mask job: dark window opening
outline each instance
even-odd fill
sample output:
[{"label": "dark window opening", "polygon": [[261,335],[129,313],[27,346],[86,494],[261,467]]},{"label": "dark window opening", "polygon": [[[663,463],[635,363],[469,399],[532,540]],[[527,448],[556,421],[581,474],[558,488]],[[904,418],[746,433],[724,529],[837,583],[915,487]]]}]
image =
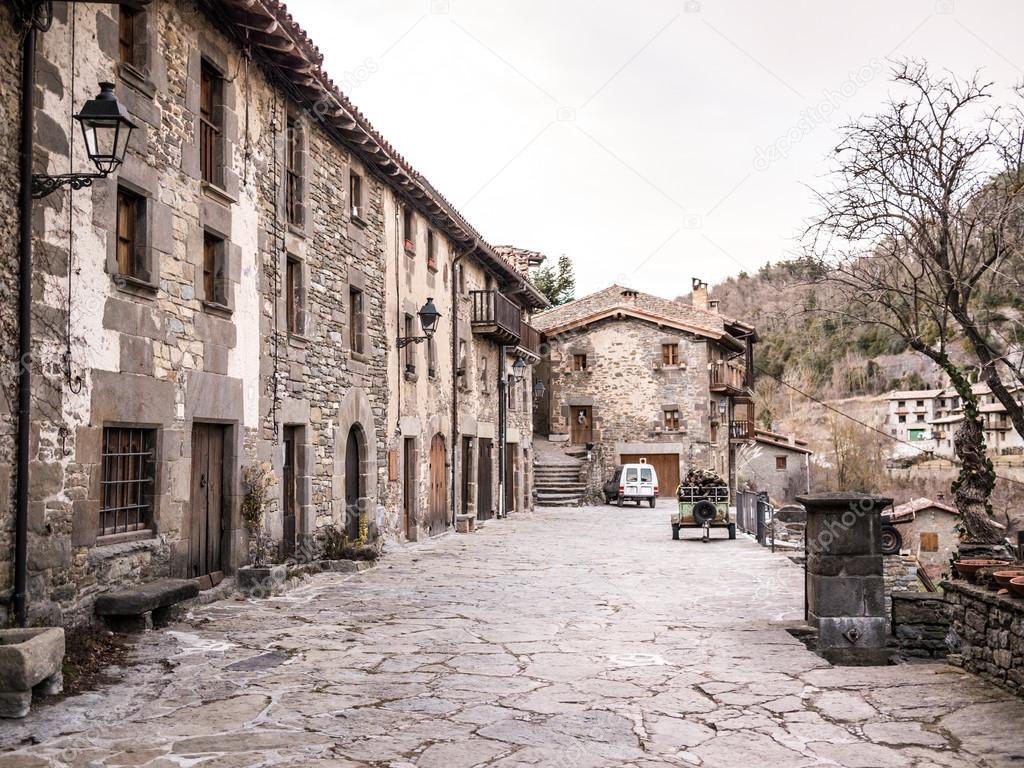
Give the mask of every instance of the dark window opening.
[{"label": "dark window opening", "polygon": [[129,190],[119,188],[117,198],[117,211],[116,234],[117,240],[116,253],[118,274],[142,280],[149,280],[148,272],[142,253],[142,244],[144,229],[145,199]]},{"label": "dark window opening", "polygon": [[776,470],[783,470],[787,469],[787,456],[776,456]]},{"label": "dark window opening", "polygon": [[295,118],[289,115],[286,124],[286,152],[285,156],[286,190],[286,206],[288,223],[297,226],[302,226],[304,217],[302,201],[303,181],[302,154],[302,133],[298,123]]},{"label": "dark window opening", "polygon": [[223,239],[207,232],[204,236],[204,252],[203,277],[204,297],[206,301],[222,305],[227,305],[227,283],[225,265],[225,243]]},{"label": "dark window opening", "polygon": [[[416,345],[410,343],[405,348],[405,369],[406,373],[415,374],[415,349]],[[414,330],[413,317],[409,314],[404,314],[404,335],[408,338],[414,337]]]},{"label": "dark window opening", "polygon": [[432,230],[428,230],[427,235],[427,265],[429,269],[436,270],[437,268],[436,255],[436,239]]},{"label": "dark window opening", "polygon": [[588,360],[586,354],[573,354],[573,371],[582,371],[587,369]]},{"label": "dark window opening", "polygon": [[403,225],[404,249],[407,254],[411,255],[415,254],[415,215],[411,208],[407,207],[403,209]]},{"label": "dark window opening", "polygon": [[124,427],[108,427],[103,430],[102,468],[102,497],[99,530],[99,535],[110,535],[148,529],[152,514],[152,501],[154,494],[155,463],[154,452],[156,430]]},{"label": "dark window opening", "polygon": [[137,66],[138,62],[138,48],[136,44],[136,37],[141,15],[138,10],[122,4],[119,8],[118,26],[119,38],[119,58],[121,63]]},{"label": "dark window opening", "polygon": [[365,325],[365,318],[363,302],[363,292],[355,288],[350,288],[349,295],[350,316],[349,340],[351,352],[358,354],[364,354],[365,347],[364,343]]},{"label": "dark window opening", "polygon": [[286,325],[288,334],[304,334],[302,298],[302,261],[290,256],[287,258],[285,287],[286,291]]},{"label": "dark window opening", "polygon": [[358,174],[354,172],[350,172],[349,187],[351,210],[352,217],[359,219],[364,218],[363,201],[362,178]]},{"label": "dark window opening", "polygon": [[219,108],[222,100],[223,79],[220,73],[204,60],[201,67],[200,102],[200,154],[201,176],[203,181],[212,184],[220,185],[222,131],[221,116]]}]

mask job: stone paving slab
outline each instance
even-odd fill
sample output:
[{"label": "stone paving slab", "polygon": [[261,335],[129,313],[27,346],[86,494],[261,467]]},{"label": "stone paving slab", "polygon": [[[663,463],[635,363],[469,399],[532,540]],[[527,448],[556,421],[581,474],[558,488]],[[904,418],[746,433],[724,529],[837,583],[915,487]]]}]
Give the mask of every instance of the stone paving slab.
[{"label": "stone paving slab", "polygon": [[325,574],[285,595],[265,601],[224,601],[196,608],[182,623],[139,637],[116,685],[39,708],[24,721],[0,723],[0,768],[145,766],[149,768],[451,768],[541,766],[548,768],[649,768],[671,766],[804,768],[810,766],[1018,768],[1024,764],[1024,702],[952,667],[931,662],[880,668],[833,668],[785,631],[802,617],[802,571],[784,556],[771,554],[747,539],[671,542],[666,510],[603,508],[549,509],[535,515],[491,522],[480,532],[394,548],[375,570],[353,575]]}]

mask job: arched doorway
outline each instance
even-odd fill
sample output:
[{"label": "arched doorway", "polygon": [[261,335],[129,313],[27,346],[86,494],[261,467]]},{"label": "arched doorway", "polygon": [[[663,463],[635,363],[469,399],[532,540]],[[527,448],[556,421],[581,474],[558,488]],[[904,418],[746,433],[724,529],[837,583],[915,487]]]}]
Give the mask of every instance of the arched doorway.
[{"label": "arched doorway", "polygon": [[446,449],[444,435],[437,434],[432,438],[430,450],[429,534],[433,535],[443,532],[446,528],[447,517],[446,504],[447,500],[446,459]]},{"label": "arched doorway", "polygon": [[350,541],[356,541],[359,536],[359,518],[360,514],[359,501],[365,494],[365,485],[362,472],[363,460],[363,437],[360,428],[354,424],[349,431],[346,443],[345,454],[345,496],[346,514],[345,531]]}]

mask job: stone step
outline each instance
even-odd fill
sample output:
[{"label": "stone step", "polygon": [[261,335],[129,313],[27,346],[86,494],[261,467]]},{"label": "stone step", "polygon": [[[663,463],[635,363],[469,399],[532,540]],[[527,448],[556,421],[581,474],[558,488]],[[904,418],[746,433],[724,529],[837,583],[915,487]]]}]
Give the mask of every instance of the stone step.
[{"label": "stone step", "polygon": [[568,493],[536,493],[536,499],[538,502],[542,501],[557,502],[580,500],[580,494]]},{"label": "stone step", "polygon": [[541,492],[563,492],[582,493],[586,487],[584,483],[543,483],[535,482],[534,487]]},{"label": "stone step", "polygon": [[545,476],[543,477],[551,476],[555,477],[568,476],[576,476],[580,474],[580,470],[577,468],[573,468],[562,470],[538,469],[534,469],[535,476]]},{"label": "stone step", "polygon": [[541,507],[552,507],[575,506],[580,506],[582,502],[579,497],[572,497],[574,498],[558,499],[541,499],[539,498],[535,500],[535,505]]}]

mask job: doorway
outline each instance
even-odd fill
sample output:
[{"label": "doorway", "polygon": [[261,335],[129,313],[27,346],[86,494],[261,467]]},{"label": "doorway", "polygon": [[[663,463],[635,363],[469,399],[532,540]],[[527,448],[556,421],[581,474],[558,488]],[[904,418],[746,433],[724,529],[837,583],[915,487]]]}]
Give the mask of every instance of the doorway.
[{"label": "doorway", "polygon": [[222,572],[225,529],[224,502],[224,450],[226,426],[196,423],[192,427],[192,473],[191,478],[188,577],[192,578]]},{"label": "doorway", "polygon": [[434,535],[444,532],[447,526],[446,501],[447,503],[446,458],[445,440],[442,434],[437,434],[432,438],[430,452],[430,493],[429,516],[429,535]]},{"label": "doorway", "polygon": [[505,513],[506,515],[517,511],[516,507],[517,491],[516,469],[517,465],[516,456],[518,452],[518,445],[512,444],[506,444],[505,479]]},{"label": "doorway", "polygon": [[571,443],[578,445],[584,445],[593,441],[592,406],[571,406],[570,410],[571,434]]},{"label": "doorway", "polygon": [[479,448],[478,454],[477,491],[477,519],[482,521],[492,519],[492,442],[491,438],[479,438],[478,442]]},{"label": "doorway", "polygon": [[469,436],[462,436],[460,492],[461,496],[461,514],[466,515],[469,511],[471,482],[470,484],[472,464],[472,442],[473,438]]},{"label": "doorway", "polygon": [[345,494],[346,516],[345,531],[350,541],[357,541],[360,537],[360,500],[363,496],[362,467],[362,443],[358,426],[352,426],[349,431],[346,443],[345,456]]},{"label": "doorway", "polygon": [[415,438],[404,438],[403,447],[403,513],[405,534],[408,541],[414,538],[413,533],[415,529],[416,473],[416,457]]},{"label": "doorway", "polygon": [[283,429],[283,440],[282,501],[283,519],[282,542],[282,558],[287,559],[295,554],[297,526],[296,524],[298,503],[297,494],[297,452],[301,427],[285,425]]}]

